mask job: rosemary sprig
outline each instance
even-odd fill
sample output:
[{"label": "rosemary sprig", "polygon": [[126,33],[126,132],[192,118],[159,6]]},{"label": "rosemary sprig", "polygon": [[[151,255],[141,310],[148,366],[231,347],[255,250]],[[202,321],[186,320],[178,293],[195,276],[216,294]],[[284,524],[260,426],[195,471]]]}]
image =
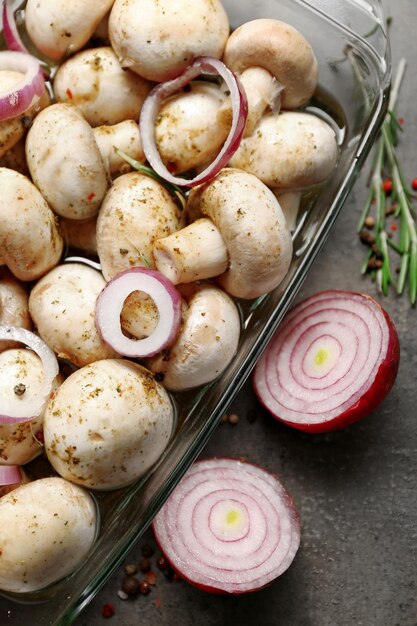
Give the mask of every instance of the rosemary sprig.
[{"label": "rosemary sprig", "polygon": [[[404,292],[407,281],[410,303],[415,306],[417,298],[417,228],[414,220],[412,202],[415,196],[406,184],[404,175],[396,149],[399,131],[403,131],[397,120],[396,113],[397,102],[407,63],[403,58],[399,64],[393,83],[387,114],[383,122],[376,146],[369,182],[370,188],[357,228],[362,240],[372,246],[361,268],[362,273],[371,272],[383,294],[387,296],[390,284],[395,284],[398,295]],[[394,214],[394,219],[399,218],[399,238],[394,242],[392,231],[388,234],[386,228],[386,214]],[[401,257],[401,262],[396,281],[391,270],[390,250]],[[363,227],[370,223],[375,227],[374,237],[364,235]],[[384,179],[388,181],[392,188],[385,188]],[[394,232],[398,227],[393,225]],[[374,212],[374,218],[369,214]]]}]

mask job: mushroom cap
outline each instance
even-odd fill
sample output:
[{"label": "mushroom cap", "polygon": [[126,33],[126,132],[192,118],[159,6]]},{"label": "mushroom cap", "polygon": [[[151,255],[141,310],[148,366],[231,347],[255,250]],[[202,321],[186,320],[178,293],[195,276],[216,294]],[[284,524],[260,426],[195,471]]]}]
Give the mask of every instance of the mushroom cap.
[{"label": "mushroom cap", "polygon": [[86,365],[97,360],[113,358],[118,356],[102,339],[95,325],[95,310],[97,298],[106,284],[100,272],[86,265],[75,263],[66,263],[55,268],[35,284],[31,292],[29,300],[29,308],[31,316],[41,337],[60,358],[66,359],[79,367]]},{"label": "mushroom cap", "polygon": [[219,376],[227,367],[236,353],[240,334],[240,320],[238,311],[236,306],[230,297],[220,289],[211,285],[199,285],[188,300],[188,305],[183,314],[183,324],[176,342],[167,353],[159,355],[147,361],[148,365],[153,372],[161,372],[164,376],[163,383],[166,388],[173,391],[188,389],[210,382]]},{"label": "mushroom cap", "polygon": [[134,120],[127,120],[115,125],[109,126],[105,125],[94,128],[94,136],[100,151],[107,172],[109,176],[116,176],[131,171],[132,167],[120,156],[115,151],[115,147],[137,161],[144,163],[146,159],[143,151],[140,133],[139,126]]},{"label": "mushroom cap", "polygon": [[279,284],[287,273],[292,257],[292,240],[281,209],[274,195],[257,177],[240,170],[225,167],[213,180],[206,184],[191,190],[188,201],[187,210],[192,221],[204,215],[212,220],[220,232],[228,250],[229,258],[229,269],[217,279],[227,293],[237,297],[250,299],[269,292]]},{"label": "mushroom cap", "polygon": [[76,483],[95,489],[113,489],[127,485],[143,475],[161,456],[173,431],[174,421],[174,409],[166,391],[145,368],[126,360],[104,360],[93,363],[75,372],[67,378],[47,407],[44,420],[44,431],[45,449],[50,462],[60,475]]},{"label": "mushroom cap", "polygon": [[[16,279],[6,267],[0,267],[0,324],[19,327],[31,330],[32,324],[29,313],[28,304],[28,295],[22,284]],[[5,350],[18,346],[19,344],[15,342],[2,340],[0,343],[0,353]]]},{"label": "mushroom cap", "polygon": [[93,499],[86,491],[58,477],[52,477],[38,480],[22,485],[0,499],[0,518],[2,522],[0,526],[0,589],[13,592],[29,592],[39,590],[61,579],[71,573],[84,562],[97,534],[97,509]]},{"label": "mushroom cap", "polygon": [[246,23],[237,28],[230,36],[225,47],[224,61],[231,70],[239,74],[248,68],[259,66],[269,71],[284,87],[282,94],[282,109],[294,109],[302,106],[308,102],[317,86],[318,76],[318,64],[311,46],[301,33],[290,25],[280,21],[271,19],[258,19]]},{"label": "mushroom cap", "polygon": [[268,186],[283,189],[301,189],[324,181],[333,171],[337,162],[338,154],[338,148],[335,133],[331,126],[321,119],[309,113],[293,112],[282,112],[278,115],[266,114],[262,119],[253,135],[244,139],[230,162],[230,166],[239,168],[255,175]]},{"label": "mushroom cap", "polygon": [[157,181],[139,172],[132,172],[116,179],[106,196],[101,207],[97,223],[97,247],[104,277],[107,281],[120,272],[135,266],[145,266],[144,257],[154,269],[154,262],[152,252],[152,244],[158,239],[164,237],[181,228],[184,223],[183,213],[174,199],[167,189]]},{"label": "mushroom cap", "polygon": [[219,0],[116,0],[111,11],[109,23],[109,32],[111,43],[123,66],[128,67],[148,80],[161,82],[179,75],[197,56],[206,55],[220,59],[229,33],[229,24],[227,14]]},{"label": "mushroom cap", "polygon": [[66,102],[75,106],[91,126],[108,125],[113,125],[129,119],[137,119],[145,99],[151,88],[151,84],[141,77],[128,70],[123,70],[114,52],[110,46],[83,50],[63,63],[59,68],[54,79],[54,92],[58,102]]}]

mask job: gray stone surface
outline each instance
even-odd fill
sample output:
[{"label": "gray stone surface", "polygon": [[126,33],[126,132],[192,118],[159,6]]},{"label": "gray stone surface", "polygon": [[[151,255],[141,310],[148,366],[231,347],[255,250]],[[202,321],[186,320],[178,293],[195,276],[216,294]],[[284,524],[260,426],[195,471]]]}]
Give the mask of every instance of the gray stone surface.
[{"label": "gray stone surface", "polygon": [[[112,601],[117,613],[108,623],[123,626],[142,624],[150,626],[192,626],[197,623],[211,626],[260,624],[267,626],[417,626],[416,588],[417,578],[417,501],[415,485],[417,466],[417,312],[410,307],[406,297],[399,298],[392,292],[388,298],[381,298],[373,284],[358,273],[365,250],[355,237],[355,226],[366,191],[363,176],[351,194],[327,244],[311,271],[300,297],[328,288],[342,288],[363,291],[378,298],[392,316],[400,336],[402,359],[396,386],[383,405],[364,421],[339,433],[311,436],[290,429],[278,423],[258,406],[248,382],[230,410],[241,416],[238,426],[222,425],[206,449],[205,455],[244,456],[279,475],[294,499],[302,519],[302,545],[292,567],[268,588],[252,595],[231,597],[208,595],[181,582],[168,582],[157,569],[158,584],[149,596],[123,602],[116,596],[123,577],[122,569],[117,571],[96,598],[76,621],[77,626],[97,626],[106,623],[101,616],[101,605]],[[402,56],[408,57],[409,65],[401,95],[399,113],[405,120],[401,149],[407,180],[417,176],[416,53],[417,2],[413,0],[385,0],[386,13],[393,16],[392,39],[394,63]],[[141,545],[152,539],[149,533],[131,553],[126,562],[139,562]],[[257,420],[250,424],[245,417],[250,409],[257,409]]]}]

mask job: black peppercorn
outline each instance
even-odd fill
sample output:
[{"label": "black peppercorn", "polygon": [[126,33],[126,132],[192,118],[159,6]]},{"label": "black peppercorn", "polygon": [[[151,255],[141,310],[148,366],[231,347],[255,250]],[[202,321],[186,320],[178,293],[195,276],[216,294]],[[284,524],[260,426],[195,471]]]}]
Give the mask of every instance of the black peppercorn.
[{"label": "black peppercorn", "polygon": [[134,596],[138,594],[139,592],[139,585],[140,585],[139,581],[136,577],[132,576],[127,576],[123,579],[122,584],[122,590],[127,594],[130,596]]},{"label": "black peppercorn", "polygon": [[145,573],[149,571],[151,566],[150,561],[146,558],[145,557],[141,559],[139,563],[139,568],[142,573]]},{"label": "black peppercorn", "polygon": [[157,560],[157,566],[159,570],[164,571],[167,567],[168,564],[166,560],[163,556],[160,556]]},{"label": "black peppercorn", "polygon": [[139,585],[139,590],[142,595],[147,595],[149,594],[151,590],[151,586],[150,585],[146,580],[142,580]]}]

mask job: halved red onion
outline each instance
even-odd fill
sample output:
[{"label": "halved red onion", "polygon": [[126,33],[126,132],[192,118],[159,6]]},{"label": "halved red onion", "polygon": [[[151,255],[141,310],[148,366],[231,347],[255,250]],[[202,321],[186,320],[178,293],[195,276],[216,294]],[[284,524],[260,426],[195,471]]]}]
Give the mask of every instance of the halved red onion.
[{"label": "halved red onion", "polygon": [[41,67],[38,61],[32,56],[22,52],[4,51],[0,51],[0,71],[15,71],[24,74],[24,77],[19,81],[5,93],[1,93],[0,98],[0,121],[2,121],[16,117],[28,110],[37,98],[41,97],[45,89],[45,83]]},{"label": "halved red onion", "polygon": [[29,54],[20,37],[16,24],[14,13],[14,0],[4,0],[2,17],[3,21],[3,34],[7,46],[10,51],[14,51],[23,52]]},{"label": "halved red onion", "polygon": [[18,484],[22,481],[22,477],[18,466],[6,466],[0,465],[0,486],[6,486]]},{"label": "halved red onion", "polygon": [[[240,145],[246,123],[248,111],[247,98],[244,89],[239,80],[227,66],[219,60],[211,57],[202,56],[195,59],[193,63],[178,77],[158,85],[150,92],[142,107],[140,118],[140,130],[143,149],[147,159],[154,170],[167,181],[179,186],[193,187],[211,180],[229,161]],[[182,88],[202,73],[212,74],[217,72],[223,79],[229,89],[232,103],[233,119],[229,134],[219,154],[211,164],[194,178],[189,180],[171,174],[163,162],[157,148],[154,131],[155,123],[162,102]]]},{"label": "halved red onion", "polygon": [[[140,267],[136,267],[129,270],[119,273],[106,285],[97,299],[96,310],[96,325],[104,341],[119,354],[133,358],[149,357],[154,355],[173,343],[179,331],[181,320],[181,295],[171,282],[160,273],[156,271]],[[153,333],[147,337],[139,340],[131,339],[124,335],[121,329],[120,315],[126,298],[135,291],[141,291],[150,296],[154,302],[159,314],[159,321]]]},{"label": "halved red onion", "polygon": [[159,546],[174,569],[189,582],[207,591],[239,594],[257,590],[265,586],[284,572],[292,562],[300,544],[300,527],[299,518],[290,497],[278,479],[257,466],[234,459],[207,459],[195,463],[184,477],[155,518],[153,528]]},{"label": "halved red onion", "polygon": [[254,387],[260,401],[276,418],[296,428],[310,432],[326,432],[342,428],[366,416],[379,405],[392,388],[398,371],[400,352],[398,337],[394,326],[388,315],[377,302],[367,295],[342,291],[324,291],[304,300],[287,315],[255,369],[254,376]]},{"label": "halved red onion", "polygon": [[50,395],[53,381],[59,372],[58,362],[54,353],[41,338],[26,329],[9,326],[0,325],[0,340],[11,340],[23,343],[34,351],[40,357],[42,364],[44,377],[44,381],[41,389],[34,399],[33,396],[29,399],[15,394],[14,398],[0,398],[0,424],[20,423],[30,421],[41,414]]}]

